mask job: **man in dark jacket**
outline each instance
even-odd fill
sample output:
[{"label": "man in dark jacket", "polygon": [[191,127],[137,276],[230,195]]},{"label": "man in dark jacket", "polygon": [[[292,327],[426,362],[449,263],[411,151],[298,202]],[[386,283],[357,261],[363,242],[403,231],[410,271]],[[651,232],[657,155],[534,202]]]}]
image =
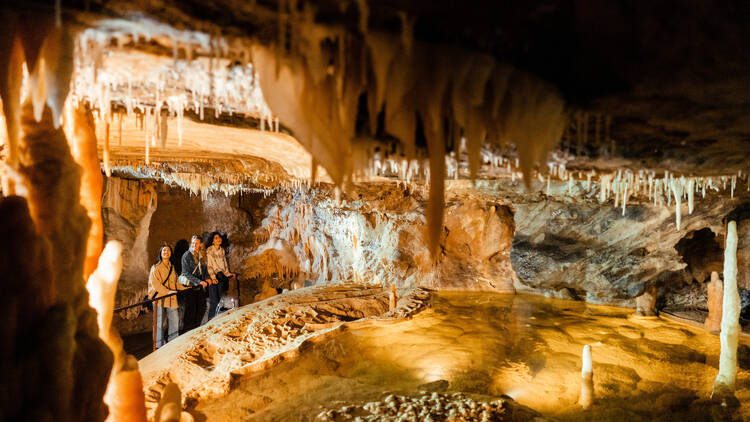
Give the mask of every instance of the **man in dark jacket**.
[{"label": "man in dark jacket", "polygon": [[209,278],[204,254],[202,250],[203,245],[199,236],[192,236],[189,250],[184,253],[181,259],[182,272],[179,278],[180,283],[190,287],[201,286],[203,289],[194,289],[186,290],[183,294],[184,313],[183,318],[183,332],[186,332],[199,326],[206,309],[206,301],[205,288]]}]

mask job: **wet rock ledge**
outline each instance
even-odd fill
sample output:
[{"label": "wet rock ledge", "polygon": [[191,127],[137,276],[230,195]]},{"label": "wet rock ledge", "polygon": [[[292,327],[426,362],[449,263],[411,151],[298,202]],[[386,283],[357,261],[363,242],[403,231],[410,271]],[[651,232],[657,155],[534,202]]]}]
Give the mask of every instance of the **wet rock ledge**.
[{"label": "wet rock ledge", "polygon": [[429,304],[430,292],[420,288],[403,291],[395,309],[389,310],[389,289],[337,284],[333,286],[303,288],[227,312],[209,323],[182,336],[139,361],[149,412],[153,412],[166,385],[173,381],[179,386],[183,396],[183,406],[189,408],[199,401],[224,396],[231,390],[231,380],[236,377],[267,369],[281,362],[297,356],[304,351],[306,344],[321,341],[350,324],[386,323],[411,317]]}]

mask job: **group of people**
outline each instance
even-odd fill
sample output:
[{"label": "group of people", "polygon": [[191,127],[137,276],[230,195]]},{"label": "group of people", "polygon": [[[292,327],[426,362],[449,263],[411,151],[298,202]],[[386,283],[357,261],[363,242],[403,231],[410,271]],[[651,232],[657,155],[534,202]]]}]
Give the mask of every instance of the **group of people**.
[{"label": "group of people", "polygon": [[208,306],[207,322],[218,314],[221,296],[227,292],[230,278],[235,277],[229,270],[221,233],[215,232],[209,236],[205,246],[198,235],[192,236],[188,250],[181,256],[179,272],[175,267],[177,257],[173,257],[173,251],[170,245],[161,246],[156,263],[151,268],[149,279],[149,298],[154,299],[169,296],[161,300],[154,301],[154,312],[156,312],[156,348],[160,347],[177,337],[180,332],[186,332],[201,325]]}]

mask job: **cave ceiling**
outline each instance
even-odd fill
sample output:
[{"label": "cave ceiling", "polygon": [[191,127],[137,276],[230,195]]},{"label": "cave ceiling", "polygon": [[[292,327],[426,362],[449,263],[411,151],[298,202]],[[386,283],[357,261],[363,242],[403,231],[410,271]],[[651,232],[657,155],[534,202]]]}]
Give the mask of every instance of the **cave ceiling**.
[{"label": "cave ceiling", "polygon": [[[311,2],[293,1],[209,1],[146,0],[138,1],[63,1],[63,15],[89,39],[100,38],[99,51],[87,51],[79,61],[72,89],[84,101],[111,101],[111,109],[98,112],[117,116],[107,125],[98,120],[100,145],[108,127],[112,167],[171,162],[214,162],[230,169],[233,159],[242,161],[249,174],[264,169],[274,175],[261,183],[309,177],[316,147],[307,142],[297,143],[295,130],[269,110],[257,80],[250,51],[252,45],[273,46],[292,35],[293,15],[309,13],[316,25],[359,38],[376,32],[402,39],[408,26],[415,42],[440,50],[479,53],[552,86],[565,102],[565,126],[553,160],[564,162],[569,169],[604,170],[618,168],[668,170],[687,175],[724,175],[747,169],[750,146],[750,33],[747,27],[750,7],[739,1],[716,6],[706,2],[610,2],[582,1],[493,2],[332,0]],[[148,159],[144,142],[143,115],[158,105],[170,110],[164,124],[153,130]],[[32,8],[50,9],[50,3],[9,2],[21,18],[33,15]],[[106,93],[89,80],[104,76],[116,81]],[[462,157],[457,141],[445,138],[446,151]],[[326,171],[331,169],[324,159],[317,178],[330,182]],[[329,161],[339,160],[339,150],[328,148]],[[373,138],[399,143],[395,138],[374,133]],[[182,93],[183,106],[171,104]],[[160,94],[155,94],[154,81],[160,81]],[[122,118],[123,113],[135,111],[136,117]],[[493,177],[493,172],[484,170],[479,176]],[[537,160],[538,168],[546,172],[543,160]],[[424,140],[416,139],[417,148],[424,148]],[[503,150],[516,151],[512,143]],[[333,181],[342,179],[334,172]]]}]

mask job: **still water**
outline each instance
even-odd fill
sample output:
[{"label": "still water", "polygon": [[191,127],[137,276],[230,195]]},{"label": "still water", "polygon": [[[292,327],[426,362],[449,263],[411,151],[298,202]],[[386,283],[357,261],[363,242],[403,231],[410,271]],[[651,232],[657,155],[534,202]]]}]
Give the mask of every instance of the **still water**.
[{"label": "still water", "polygon": [[[286,362],[262,373],[238,379],[232,392],[224,398],[199,404],[195,411],[211,420],[311,420],[323,409],[380,399],[388,393],[409,393],[425,389],[425,384],[440,385],[448,392],[462,392],[494,397],[506,395],[554,420],[710,420],[711,413],[705,403],[718,370],[719,338],[700,329],[661,319],[636,317],[633,310],[531,296],[457,292],[443,292],[434,294],[431,307],[408,320],[393,323],[355,325],[327,340],[309,347],[294,361]],[[750,421],[750,346],[744,337],[740,342],[737,393],[741,406],[736,416]],[[577,404],[581,389],[581,352],[584,345],[591,345],[593,358],[594,402],[586,411]]]}]

